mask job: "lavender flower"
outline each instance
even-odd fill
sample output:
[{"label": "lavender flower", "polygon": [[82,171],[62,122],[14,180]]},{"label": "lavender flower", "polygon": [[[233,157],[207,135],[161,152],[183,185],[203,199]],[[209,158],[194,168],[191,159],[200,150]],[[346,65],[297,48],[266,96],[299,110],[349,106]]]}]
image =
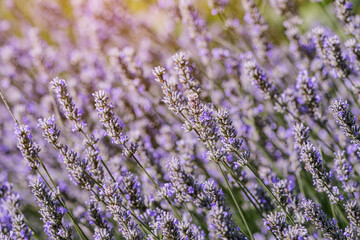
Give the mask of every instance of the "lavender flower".
[{"label": "lavender flower", "polygon": [[347,102],[340,98],[332,101],[330,108],[332,111],[337,123],[340,127],[345,135],[350,138],[351,142],[358,147],[360,146],[360,139],[359,128],[356,124],[357,119],[351,112],[349,108],[349,106]]},{"label": "lavender flower", "polygon": [[289,239],[293,240],[304,239],[308,239],[309,237],[308,232],[305,227],[298,224],[297,224],[293,226],[289,225],[285,220],[285,217],[283,213],[279,212],[276,211],[276,212],[268,214],[264,220],[264,223],[268,228],[270,230],[275,234],[277,238],[282,239]]},{"label": "lavender flower", "polygon": [[314,35],[314,39],[316,47],[317,52],[320,57],[324,60],[326,60],[327,56],[326,57],[327,52],[325,51],[327,51],[325,46],[326,36],[324,31],[325,31],[323,27],[315,27],[312,32]]},{"label": "lavender flower", "polygon": [[95,138],[92,134],[90,137],[85,140],[85,145],[87,146],[86,153],[86,162],[88,163],[87,168],[91,175],[97,182],[99,184],[101,184],[104,180],[104,170],[101,164],[101,161],[100,152],[96,144],[97,143],[99,139],[95,139]]},{"label": "lavender flower", "polygon": [[[90,190],[93,186],[95,184],[93,178],[87,173],[88,161],[86,160],[81,160],[76,152],[72,151],[67,145],[64,145],[58,141],[59,136],[60,132],[57,128],[54,117],[51,117],[47,119],[39,119],[39,123],[38,126],[42,128],[43,132],[43,137],[57,149],[60,151],[62,159],[66,166],[66,168],[75,184],[85,189]],[[100,179],[98,172],[100,169],[100,176],[104,176],[103,175],[102,168],[94,166],[94,162],[91,162],[92,165],[91,172],[94,177],[102,183],[102,177]]]},{"label": "lavender flower", "polygon": [[156,219],[157,221],[158,228],[161,230],[161,234],[162,238],[160,239],[164,239],[175,240],[180,238],[180,232],[178,226],[178,222],[169,212],[165,212],[165,211],[159,214]]},{"label": "lavender flower", "polygon": [[237,166],[245,166],[247,163],[250,156],[250,153],[245,151],[244,152],[240,152],[240,148],[243,142],[243,141],[238,139],[237,136],[237,132],[235,128],[233,127],[228,110],[220,109],[219,109],[216,114],[215,116],[217,123],[220,135],[221,140],[224,145],[225,151],[229,152],[234,152],[238,155],[238,159],[235,164]]},{"label": "lavender flower", "polygon": [[9,215],[10,215],[12,228],[9,233],[9,237],[16,239],[23,239],[27,240],[32,239],[33,233],[25,222],[25,218],[20,209],[20,195],[12,191],[12,185],[7,182],[0,182],[0,202],[4,208],[8,211]]},{"label": "lavender flower", "polygon": [[316,186],[316,190],[322,192],[327,192],[329,197],[332,202],[340,202],[344,197],[338,193],[337,187],[332,187],[331,183],[333,179],[333,173],[325,170],[320,154],[313,145],[310,141],[301,147],[301,160],[305,165],[305,170],[312,174],[314,185]]},{"label": "lavender flower", "polygon": [[336,223],[335,219],[328,219],[327,216],[320,207],[316,203],[311,200],[306,200],[305,198],[302,204],[304,214],[307,220],[311,222],[315,225],[317,229],[319,229],[324,233],[324,237],[335,240],[336,239],[340,240],[341,239],[346,239],[343,232]]},{"label": "lavender flower", "polygon": [[237,151],[239,150],[242,144],[241,140],[237,139],[237,132],[233,126],[232,125],[232,120],[231,122],[229,111],[225,109],[220,109],[215,115],[221,136],[222,141],[225,147],[228,152]]},{"label": "lavender flower", "polygon": [[32,139],[32,135],[28,126],[24,125],[16,125],[15,128],[15,133],[17,136],[17,146],[21,152],[23,156],[28,162],[29,165],[31,169],[35,170],[39,168],[40,162],[39,155],[40,149],[37,145]]},{"label": "lavender flower", "polygon": [[335,168],[336,177],[342,184],[343,188],[345,192],[352,193],[356,192],[356,191],[358,184],[351,181],[351,174],[353,169],[352,166],[345,156],[345,151],[339,152],[341,151],[339,151],[335,153],[334,165],[335,164],[334,168]]},{"label": "lavender flower", "polygon": [[225,209],[221,206],[214,204],[214,205],[209,212],[211,229],[216,235],[218,237],[221,239],[233,239],[244,240],[248,239],[245,235],[239,232],[239,229],[234,223],[231,219],[231,214]]},{"label": "lavender flower", "polygon": [[259,203],[264,212],[266,212],[266,213],[271,211],[274,210],[275,207],[273,202],[271,198],[263,187],[256,185],[254,186],[256,186],[254,190],[255,192],[255,197]]},{"label": "lavender flower", "polygon": [[163,101],[168,105],[170,110],[174,111],[176,113],[181,113],[186,107],[185,98],[182,92],[177,89],[176,86],[171,86],[168,82],[164,77],[165,72],[165,68],[161,67],[157,67],[153,69],[153,74],[156,78],[155,80],[161,83],[164,95],[164,97]]},{"label": "lavender flower", "polygon": [[296,86],[297,88],[300,92],[299,102],[305,106],[305,110],[310,116],[311,117],[316,120],[320,118],[321,114],[319,108],[320,97],[316,93],[316,80],[314,77],[310,78],[308,72],[309,71],[304,70],[299,72],[297,80],[297,84]]},{"label": "lavender flower", "polygon": [[102,190],[101,195],[107,205],[106,207],[108,211],[112,214],[113,218],[119,226],[119,230],[122,234],[125,239],[139,240],[144,239],[144,235],[135,223],[132,221],[130,216],[131,212],[126,210],[122,210],[122,200],[119,193],[118,187],[115,185],[113,186],[107,186]]},{"label": "lavender flower", "polygon": [[223,157],[225,153],[221,150],[217,150],[215,146],[219,136],[217,132],[217,127],[213,113],[212,109],[208,107],[203,105],[200,101],[198,93],[191,93],[188,97],[188,105],[189,107],[188,112],[190,116],[193,116],[191,120],[185,124],[186,130],[190,131],[192,128],[196,129],[200,140],[207,144],[209,158],[212,160],[217,161]]},{"label": "lavender flower", "polygon": [[55,119],[54,114],[53,116],[46,119],[39,119],[38,122],[38,126],[43,129],[43,136],[45,140],[52,144],[57,148],[60,148],[61,146],[61,145],[58,141],[60,135],[60,131],[57,127],[55,123]]},{"label": "lavender flower", "polygon": [[187,239],[201,240],[205,240],[205,233],[202,231],[195,225],[188,222],[180,222],[178,225],[179,230],[180,234],[180,239],[184,240]]},{"label": "lavender flower", "polygon": [[276,96],[277,94],[277,90],[269,80],[267,76],[264,74],[262,69],[258,66],[254,60],[250,60],[244,63],[244,65],[245,69],[247,73],[247,76],[251,82],[257,86],[260,90],[262,90],[265,95],[272,98]]},{"label": "lavender flower", "polygon": [[345,42],[345,46],[349,49],[350,53],[350,58],[351,62],[356,70],[359,71],[360,69],[360,45],[354,38],[350,39]]},{"label": "lavender flower", "polygon": [[169,176],[172,188],[175,193],[177,201],[182,202],[193,202],[196,206],[201,207],[209,207],[210,203],[208,197],[204,194],[202,190],[203,186],[195,180],[191,174],[186,173],[178,158],[173,158],[167,162],[167,164],[169,171]]},{"label": "lavender flower", "polygon": [[213,231],[216,236],[221,239],[248,239],[242,232],[241,234],[239,227],[234,223],[232,219],[232,215],[229,211],[229,209],[226,205],[222,191],[217,189],[216,188],[213,181],[207,181],[204,185],[204,190],[211,200],[211,208],[209,212],[209,222],[211,227],[210,230]]},{"label": "lavender flower", "polygon": [[74,121],[73,129],[76,131],[82,131],[84,127],[84,123],[81,120],[81,114],[80,112],[73,101],[73,100],[69,93],[67,88],[67,84],[65,80],[57,78],[54,78],[51,84],[57,96],[59,102],[65,113],[66,118],[67,118],[72,121]]},{"label": "lavender flower", "polygon": [[268,30],[268,26],[264,19],[261,15],[258,8],[254,2],[253,0],[245,0],[241,2],[245,11],[245,15],[244,18],[245,22],[249,24],[251,28],[251,34],[253,38],[253,45],[255,53],[259,56],[260,59],[266,58],[267,51],[271,50],[270,49],[270,44],[267,39],[266,36],[266,31]]},{"label": "lavender flower", "polygon": [[122,132],[124,125],[120,120],[116,118],[114,113],[112,109],[113,109],[113,106],[108,104],[108,97],[106,96],[104,91],[99,91],[94,93],[93,92],[93,96],[95,101],[95,106],[98,113],[99,120],[103,124],[108,135],[112,140],[115,144],[119,144],[123,145],[130,140],[129,139],[126,135],[125,136]]},{"label": "lavender flower", "polygon": [[71,179],[73,180],[75,184],[80,186],[80,187],[85,189],[90,190],[94,185],[95,184],[93,180],[88,174],[86,169],[87,163],[86,161],[82,160],[79,158],[77,153],[71,150],[68,146],[64,145],[63,145],[60,150],[62,159],[66,167],[66,169],[70,174]]},{"label": "lavender flower", "polygon": [[338,18],[344,22],[344,23],[349,24],[352,20],[353,15],[351,11],[352,11],[353,4],[351,2],[344,0],[336,0],[335,3],[337,12],[336,13]]},{"label": "lavender flower", "polygon": [[331,70],[333,74],[334,78],[347,78],[351,72],[351,70],[347,62],[347,60],[343,55],[340,45],[340,40],[336,35],[329,37],[325,35],[323,28],[319,27],[313,30],[313,33],[315,36],[316,47],[319,54],[323,60]]},{"label": "lavender flower", "polygon": [[46,187],[42,181],[36,178],[30,181],[30,186],[31,190],[34,195],[37,202],[40,208],[39,212],[41,215],[44,223],[44,227],[45,231],[50,238],[58,240],[67,239],[71,239],[71,232],[70,228],[62,223],[63,215],[64,217],[66,211],[60,204],[56,199],[56,195],[46,189]]},{"label": "lavender flower", "polygon": [[147,206],[145,204],[140,188],[140,183],[137,177],[133,174],[129,172],[126,172],[122,178],[121,185],[130,208],[134,209],[138,209],[140,212],[144,212],[147,210]]},{"label": "lavender flower", "polygon": [[296,123],[294,127],[293,133],[295,140],[295,144],[298,149],[301,150],[302,146],[303,146],[307,143],[310,136],[309,132],[309,128],[304,126],[302,123]]},{"label": "lavender flower", "polygon": [[97,202],[92,198],[91,198],[88,203],[88,211],[90,222],[91,224],[95,225],[95,232],[93,237],[97,240],[112,240],[114,239],[113,234],[113,230],[109,225],[106,220],[105,221],[104,215],[99,208]]},{"label": "lavender flower", "polygon": [[280,180],[276,179],[278,180],[273,184],[273,190],[274,196],[278,199],[279,203],[283,206],[287,206],[291,201],[293,197],[293,190],[291,183],[290,183],[286,180]]},{"label": "lavender flower", "polygon": [[278,238],[285,238],[283,232],[284,234],[284,230],[288,225],[286,222],[284,214],[280,212],[276,211],[273,213],[268,214],[264,220],[264,224],[266,225],[268,229],[273,231]]},{"label": "lavender flower", "polygon": [[360,207],[357,201],[355,200],[350,200],[345,204],[345,208],[347,215],[347,216],[350,221],[352,228],[354,228],[358,238],[360,234]]},{"label": "lavender flower", "polygon": [[211,10],[211,14],[213,15],[222,14],[224,12],[226,5],[227,7],[228,1],[229,0],[207,0],[208,4]]},{"label": "lavender flower", "polygon": [[336,14],[339,20],[340,19],[345,25],[345,29],[348,34],[354,35],[358,40],[359,38],[360,18],[352,13],[353,9],[353,3],[349,1],[345,0],[336,0],[335,2],[336,10]]},{"label": "lavender flower", "polygon": [[303,67],[307,67],[309,64],[309,60],[313,59],[315,54],[315,48],[314,44],[311,39],[307,39],[300,33],[299,28],[302,24],[302,20],[297,16],[293,16],[282,23],[286,30],[285,33],[290,42],[289,45],[289,51],[297,61],[296,64]]},{"label": "lavender flower", "polygon": [[336,36],[332,36],[327,38],[326,37],[325,43],[324,43],[326,51],[327,57],[326,56],[327,63],[330,67],[334,69],[334,77],[344,78],[348,77],[351,71],[346,59],[342,54],[342,52],[340,46],[340,41],[338,37]]},{"label": "lavender flower", "polygon": [[174,68],[176,71],[180,82],[185,88],[194,93],[200,94],[201,90],[198,83],[197,82],[194,77],[193,71],[194,71],[192,66],[190,65],[188,56],[185,53],[181,52],[177,52],[172,58],[174,66]]}]

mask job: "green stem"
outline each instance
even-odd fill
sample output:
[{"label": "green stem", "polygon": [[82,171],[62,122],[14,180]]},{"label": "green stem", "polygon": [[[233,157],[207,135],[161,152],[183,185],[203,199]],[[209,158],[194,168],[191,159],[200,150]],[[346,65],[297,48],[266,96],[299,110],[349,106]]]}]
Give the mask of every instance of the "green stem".
[{"label": "green stem", "polygon": [[219,163],[218,162],[216,163],[225,181],[227,186],[227,190],[228,190],[236,206],[238,212],[245,226],[250,237],[250,238],[254,240],[253,234],[252,233],[248,225],[242,210],[239,205],[234,195],[230,185],[227,177]]},{"label": "green stem", "polygon": [[296,178],[299,184],[300,191],[302,195],[306,198],[304,187],[304,185],[300,175],[300,171],[296,171]]},{"label": "green stem", "polygon": [[[235,181],[239,184],[240,189],[241,189],[252,204],[257,210],[260,214],[263,219],[264,217],[261,210],[256,206],[258,205],[261,209],[261,205],[255,197],[250,191],[241,181],[237,179],[237,177],[233,171],[231,169],[226,163],[222,162],[223,165],[226,169],[231,175]],[[256,202],[256,204],[254,203],[252,199],[254,199]]]},{"label": "green stem", "polygon": [[[159,186],[155,181],[150,175],[144,167],[136,157],[134,154],[131,154],[131,156],[135,161],[137,164],[141,169],[147,176],[152,182],[157,190],[159,191],[161,190]],[[182,219],[176,208],[173,205],[170,200],[167,196],[164,196],[165,199],[171,207],[174,212],[175,215],[177,219],[181,220]],[[126,145],[124,145],[125,148],[129,153],[130,151]]]},{"label": "green stem", "polygon": [[287,217],[292,225],[295,225],[294,221],[290,214],[289,214],[285,208],[279,201],[275,195],[274,195],[269,187],[269,186],[266,185],[260,177],[259,175],[254,168],[249,162],[247,165],[248,167],[253,173],[262,186],[263,186],[268,193],[276,202],[282,209],[285,213],[287,216]]},{"label": "green stem", "polygon": [[[241,191],[245,194],[247,198],[251,203],[260,215],[262,219],[265,219],[265,217],[260,209],[261,208],[262,208],[260,204],[253,194],[250,191],[242,182],[238,180],[237,176],[235,174],[231,169],[226,163],[222,162],[223,165],[231,175],[234,179],[239,185]],[[270,229],[271,232],[275,238],[275,239],[279,240],[278,239],[276,235],[273,231],[274,230]],[[257,205],[254,203],[253,199],[256,201]]]}]

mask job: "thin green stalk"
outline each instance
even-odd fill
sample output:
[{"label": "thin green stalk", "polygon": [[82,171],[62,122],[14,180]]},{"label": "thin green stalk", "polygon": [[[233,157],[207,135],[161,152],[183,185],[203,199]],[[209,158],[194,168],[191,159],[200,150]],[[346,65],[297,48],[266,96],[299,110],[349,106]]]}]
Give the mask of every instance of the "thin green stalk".
[{"label": "thin green stalk", "polygon": [[[155,181],[150,175],[140,162],[133,153],[131,156],[135,161],[137,164],[141,169],[148,177],[152,182],[158,191],[160,191],[160,187],[159,186]],[[173,205],[170,200],[167,196],[164,196],[165,200],[168,202],[175,214],[176,218],[180,220],[182,219],[176,208]],[[126,145],[124,145],[125,148],[129,153],[130,151]]]},{"label": "thin green stalk", "polygon": [[[272,192],[270,188],[266,185],[260,177],[259,175],[251,164],[252,163],[247,163],[247,165],[246,165],[253,173],[262,186],[263,186],[268,193],[276,202],[282,209],[285,213],[287,216],[289,220],[292,225],[295,225],[295,223],[291,216],[287,211],[284,206],[283,206]],[[236,150],[235,152],[238,157],[241,157],[239,153]]]},{"label": "thin green stalk", "polygon": [[298,184],[299,182],[300,193],[302,193],[302,195],[306,198],[304,187],[304,185],[300,175],[300,171],[297,171],[296,173],[296,177]]},{"label": "thin green stalk", "polygon": [[[116,181],[114,177],[106,164],[102,158],[101,161],[102,164],[105,168],[109,175],[113,181],[113,182],[117,182]],[[82,128],[80,131],[86,139],[87,141],[91,141],[90,140],[88,136],[83,130]],[[92,144],[91,147],[95,152],[96,150],[95,148]]]},{"label": "thin green stalk", "polygon": [[336,216],[336,215],[334,207],[332,203],[330,201],[331,213],[332,211],[332,216],[335,220]]},{"label": "thin green stalk", "polygon": [[[265,217],[262,212],[258,207],[262,208],[260,204],[253,194],[248,190],[246,186],[238,180],[236,176],[231,169],[226,163],[222,162],[222,163],[234,179],[239,185],[240,189],[246,196],[251,203],[260,215],[262,219],[265,219]],[[278,240],[278,239],[275,233],[270,229],[271,232],[274,237]],[[252,199],[254,199],[259,206],[259,207],[257,206]]]},{"label": "thin green stalk", "polygon": [[242,210],[237,201],[234,195],[227,177],[219,163],[218,162],[216,163],[225,181],[227,186],[227,190],[228,190],[236,206],[238,212],[247,230],[248,234],[250,237],[250,238],[254,240],[253,234],[252,233],[248,225]]},{"label": "thin green stalk", "polygon": [[[258,205],[261,209],[261,205],[260,204],[253,194],[248,190],[246,186],[238,180],[236,175],[235,175],[231,169],[226,163],[222,162],[223,165],[226,169],[231,175],[235,181],[239,184],[240,189],[241,189],[252,204],[257,210],[260,214],[263,219],[264,217],[261,210],[256,206]],[[254,203],[252,199],[254,199],[256,201],[257,205]]]},{"label": "thin green stalk", "polygon": [[[341,80],[343,81],[341,81],[343,85],[346,89],[349,94],[350,92],[351,97],[352,97],[354,102],[359,109],[360,107],[360,103],[359,103],[357,98],[351,89],[348,88],[345,83],[343,79]],[[345,78],[350,81],[353,86],[355,86],[353,82],[348,78]]]},{"label": "thin green stalk", "polygon": [[39,239],[39,236],[38,235],[30,225],[28,220],[27,219],[24,215],[23,213],[22,213],[24,217],[24,221],[27,225],[33,234],[33,236],[35,239]]},{"label": "thin green stalk", "polygon": [[272,198],[276,201],[276,203],[280,206],[287,216],[287,217],[292,225],[295,225],[295,223],[293,219],[289,213],[287,211],[284,206],[283,206],[272,192],[270,188],[266,185],[260,177],[259,175],[254,168],[249,162],[247,165],[248,167],[253,173],[257,179],[260,183],[265,189],[271,197]]},{"label": "thin green stalk", "polygon": [[18,126],[19,124],[19,123],[13,114],[13,112],[12,112],[10,107],[8,103],[5,98],[5,97],[2,93],[0,89],[0,96],[8,111],[13,119]]},{"label": "thin green stalk", "polygon": [[[186,203],[184,203],[184,205],[186,209],[189,213],[191,217],[194,222],[196,221],[197,222],[197,220],[192,212],[191,212]],[[196,222],[195,224],[198,225]]]}]

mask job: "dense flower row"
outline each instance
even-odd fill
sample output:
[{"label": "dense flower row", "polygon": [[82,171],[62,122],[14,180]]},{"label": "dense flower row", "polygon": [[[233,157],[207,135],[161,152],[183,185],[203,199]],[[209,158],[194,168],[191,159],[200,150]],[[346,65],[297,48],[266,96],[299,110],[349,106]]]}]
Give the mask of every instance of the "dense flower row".
[{"label": "dense flower row", "polygon": [[[348,0],[336,0],[330,3],[287,0],[253,1],[208,0],[203,2],[187,0],[131,1],[111,0],[29,1],[0,1],[0,98],[0,190],[0,239],[149,239],[154,240],[257,239],[286,239],[291,240],[314,239],[352,240],[360,239],[360,124],[358,118],[360,107],[360,16],[355,13],[357,5]],[[312,13],[304,10],[312,9],[320,21],[315,23]]]}]

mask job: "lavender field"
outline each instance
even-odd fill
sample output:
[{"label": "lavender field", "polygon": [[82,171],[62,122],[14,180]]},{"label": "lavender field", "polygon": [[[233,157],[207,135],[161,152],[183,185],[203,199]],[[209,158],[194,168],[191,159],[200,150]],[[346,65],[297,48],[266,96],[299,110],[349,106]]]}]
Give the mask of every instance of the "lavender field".
[{"label": "lavender field", "polygon": [[338,0],[113,0],[0,0],[0,240],[40,239],[153,240],[246,240],[303,240],[310,239],[355,240],[360,238],[360,59],[360,0]]}]

